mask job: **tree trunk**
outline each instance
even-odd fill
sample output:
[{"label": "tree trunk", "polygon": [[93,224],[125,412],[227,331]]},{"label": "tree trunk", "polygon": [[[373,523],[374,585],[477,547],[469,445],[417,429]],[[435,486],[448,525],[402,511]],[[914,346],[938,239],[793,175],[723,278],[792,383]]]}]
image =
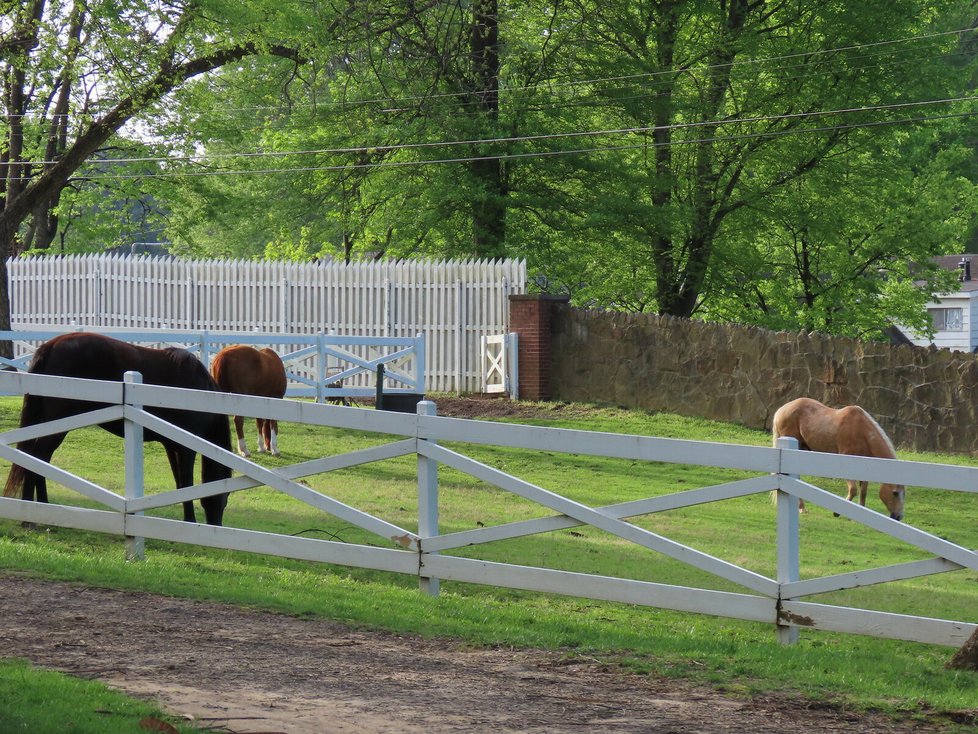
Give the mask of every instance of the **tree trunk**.
[{"label": "tree trunk", "polygon": [[[7,260],[5,256],[0,256],[0,331],[9,331],[11,326]],[[16,233],[16,229],[0,223],[0,252],[7,253],[13,247]],[[13,347],[13,342],[9,340],[0,340],[0,356],[9,359],[14,358]]]},{"label": "tree trunk", "polygon": [[[725,8],[715,47],[708,54],[708,77],[704,90],[700,119],[706,122],[697,133],[701,141],[696,143],[694,173],[689,204],[691,212],[690,231],[680,243],[669,233],[657,242],[654,259],[657,266],[657,297],[660,314],[687,317],[692,316],[699,304],[713,252],[714,241],[722,218],[722,197],[717,190],[719,178],[715,144],[712,140],[717,128],[715,121],[719,118],[730,83],[731,70],[738,51],[736,41],[742,32],[752,9],[749,0],[732,0]],[[668,173],[670,181],[674,178],[672,171],[663,171],[658,174]],[[682,259],[675,256],[676,252],[683,253]]]},{"label": "tree trunk", "polygon": [[[498,9],[497,0],[477,0],[473,4],[471,49],[475,107],[478,116],[486,121],[492,137],[496,137],[499,108],[499,75],[500,71]],[[502,161],[497,158],[471,161],[470,170],[477,186],[472,203],[473,253],[476,257],[499,258],[505,256],[506,184]]]},{"label": "tree trunk", "polygon": [[966,670],[978,671],[978,630],[976,630],[969,639],[955,654],[947,664],[947,668]]}]

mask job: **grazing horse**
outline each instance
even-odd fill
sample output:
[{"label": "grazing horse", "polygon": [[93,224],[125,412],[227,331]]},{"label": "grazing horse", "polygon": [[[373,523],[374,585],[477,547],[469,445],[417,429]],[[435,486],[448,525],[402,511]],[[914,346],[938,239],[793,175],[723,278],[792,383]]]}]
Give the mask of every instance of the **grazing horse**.
[{"label": "grazing horse", "polygon": [[[773,421],[773,434],[775,445],[779,437],[785,436],[797,439],[801,449],[840,454],[892,459],[896,458],[893,444],[874,418],[862,408],[854,405],[836,409],[830,408],[813,399],[802,397],[785,404],[776,411]],[[902,520],[904,513],[905,489],[903,485],[882,483],[879,494],[880,498],[889,511],[891,519]],[[856,480],[847,480],[848,498],[851,502],[855,498],[857,484]],[[859,481],[860,504],[865,506],[868,481]]]},{"label": "grazing horse", "polygon": [[[211,374],[220,388],[228,392],[264,397],[281,398],[285,395],[287,383],[285,367],[279,355],[270,348],[257,349],[246,345],[233,345],[220,350],[211,363]],[[256,418],[258,434],[257,444],[259,453],[267,451],[276,457],[280,454],[277,445],[278,422],[272,419]],[[237,437],[238,453],[243,456],[249,456],[244,437],[244,416],[235,416],[234,421]]]},{"label": "grazing horse", "polygon": [[[144,383],[173,387],[218,391],[216,385],[201,362],[188,351],[177,348],[155,349],[132,344],[94,333],[70,333],[55,337],[41,345],[34,354],[28,372],[38,374],[100,380],[122,381],[127,370],[140,372]],[[146,408],[149,412],[226,450],[231,451],[230,432],[226,415],[168,408]],[[103,407],[98,403],[71,399],[25,394],[20,425],[24,427],[83,413]],[[192,486],[196,452],[150,430],[144,430],[144,441],[159,441],[164,447],[177,488]],[[3,496],[14,497],[19,491],[23,500],[31,500],[48,502],[46,478],[15,464],[10,469]],[[18,442],[17,448],[48,463],[65,438],[65,432]],[[223,493],[200,499],[208,524],[221,526],[228,495]],[[202,482],[231,478],[231,469],[212,459],[202,455]],[[104,423],[101,427],[119,436],[124,434],[123,420]],[[193,502],[183,502],[184,521],[196,522]]]}]

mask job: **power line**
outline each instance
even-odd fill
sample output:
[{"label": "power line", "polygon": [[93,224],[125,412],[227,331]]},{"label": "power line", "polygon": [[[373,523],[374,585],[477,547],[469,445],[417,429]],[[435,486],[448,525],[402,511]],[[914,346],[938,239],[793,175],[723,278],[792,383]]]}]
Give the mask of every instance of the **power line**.
[{"label": "power line", "polygon": [[[903,109],[936,105],[978,101],[978,96],[960,97],[814,111],[674,124],[663,126],[646,126],[493,138],[364,146],[286,151],[253,152],[175,156],[122,158],[88,161],[87,165],[126,165],[140,163],[193,163],[231,159],[276,158],[317,155],[381,154],[409,150],[464,146],[509,144],[584,137],[596,137],[606,135],[644,134],[660,131],[678,131],[698,128],[746,124],[771,123],[781,121]],[[57,161],[33,161],[31,165],[52,165]],[[14,163],[0,163],[0,167],[18,165]]]},{"label": "power line", "polygon": [[773,138],[794,135],[833,132],[866,128],[964,118],[978,116],[978,111],[928,116],[920,116],[891,120],[881,120],[840,125],[768,131],[727,136],[717,136],[660,143],[649,141],[628,145],[595,147],[567,150],[545,151],[409,161],[389,161],[344,165],[293,167],[270,169],[157,172],[145,174],[99,174],[84,177],[89,181],[108,180],[130,180],[160,178],[185,178],[218,176],[264,175],[290,173],[335,172],[354,170],[415,167],[492,160],[504,161],[647,149],[668,146],[692,145],[719,142],[732,142],[762,138]]}]

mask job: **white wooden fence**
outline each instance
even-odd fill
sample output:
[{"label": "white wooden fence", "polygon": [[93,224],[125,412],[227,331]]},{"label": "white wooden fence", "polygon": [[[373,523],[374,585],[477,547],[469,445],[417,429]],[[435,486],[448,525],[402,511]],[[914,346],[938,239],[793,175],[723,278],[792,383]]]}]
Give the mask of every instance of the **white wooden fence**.
[{"label": "white wooden fence", "polygon": [[[804,600],[812,595],[968,568],[978,571],[978,554],[962,546],[850,502],[796,477],[800,475],[873,480],[975,493],[978,482],[977,468],[815,453],[782,446],[771,448],[492,423],[435,416],[433,402],[421,402],[415,415],[301,402],[181,390],[148,385],[98,382],[9,372],[0,374],[3,392],[66,396],[105,403],[107,407],[82,416],[0,434],[0,456],[30,468],[105,506],[104,510],[0,498],[0,517],[115,534],[133,539],[150,538],[415,575],[426,590],[436,594],[439,580],[477,583],[708,614],[773,624],[783,642],[791,642],[797,629],[820,629],[953,646],[962,645],[978,626],[974,623],[844,607]],[[141,482],[142,443],[126,441],[127,483],[125,497],[15,450],[17,440],[120,418],[183,443],[231,467],[238,475],[228,480],[144,496]],[[470,458],[442,442],[512,447],[537,451],[738,469],[758,473],[755,477],[594,508]],[[745,589],[741,592],[720,591],[471,558],[478,545],[581,526],[588,525],[633,545],[673,558]],[[385,444],[275,469],[265,468],[175,428],[143,409],[162,406],[275,418],[282,421],[374,432],[392,437]],[[777,538],[776,578],[698,550],[627,521],[632,517],[763,493],[778,490],[777,511],[771,510]],[[238,492],[265,485],[377,536],[388,548],[195,524],[139,514],[219,492]],[[928,559],[815,578],[799,577],[798,497],[933,555]],[[407,455],[417,456],[418,518],[416,531],[353,507],[299,482],[303,477]],[[540,518],[448,533],[439,533],[438,467],[450,466],[498,488],[533,501],[550,513]],[[452,556],[451,551],[464,548],[469,557]]]},{"label": "white wooden fence", "polygon": [[[385,393],[425,393],[425,338],[421,333],[413,337],[377,337],[288,334],[269,334],[175,330],[137,330],[79,327],[74,330],[106,334],[123,341],[159,348],[169,346],[181,347],[195,354],[209,370],[211,360],[221,348],[233,344],[246,344],[274,349],[282,358],[288,381],[286,396],[315,398],[318,402],[340,398],[373,397],[377,391],[377,367],[384,365],[384,379],[381,387]],[[51,330],[0,331],[0,339],[13,342],[14,358],[0,357],[0,367],[25,371],[38,345],[69,330]]]},{"label": "white wooden fence", "polygon": [[79,326],[129,329],[163,329],[300,334],[332,333],[351,336],[412,338],[422,332],[426,341],[426,384],[432,392],[477,392],[482,388],[481,338],[509,331],[509,295],[526,293],[526,263],[522,260],[418,261],[346,263],[303,263],[231,260],[195,260],[98,254],[79,256],[9,259],[8,264],[12,328],[19,330]]}]

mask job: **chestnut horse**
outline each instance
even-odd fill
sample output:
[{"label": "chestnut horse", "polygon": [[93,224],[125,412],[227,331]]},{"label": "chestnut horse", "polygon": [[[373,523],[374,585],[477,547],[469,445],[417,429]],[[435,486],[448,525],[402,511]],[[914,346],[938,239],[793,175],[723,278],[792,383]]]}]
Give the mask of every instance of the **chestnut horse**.
[{"label": "chestnut horse", "polygon": [[[220,350],[211,363],[211,374],[221,389],[229,392],[264,397],[283,398],[288,384],[284,365],[279,355],[270,348],[258,349],[245,345],[233,345]],[[272,419],[256,418],[258,434],[258,452],[268,451],[275,456],[279,455],[277,444],[278,422]],[[234,420],[237,437],[238,453],[243,456],[249,456],[244,437],[244,417],[235,415]]]},{"label": "chestnut horse", "polygon": [[[893,444],[874,418],[862,408],[854,405],[836,409],[831,408],[813,399],[802,397],[781,406],[776,412],[773,421],[773,435],[775,443],[779,437],[785,436],[797,439],[801,449],[840,454],[892,459],[896,458]],[[879,494],[880,498],[888,510],[892,519],[902,520],[904,513],[905,489],[903,485],[882,483]],[[860,504],[865,507],[868,481],[859,481]],[[847,480],[848,498],[851,502],[855,498],[857,484],[856,480]],[[800,506],[804,509],[804,503],[800,500]]]},{"label": "chestnut horse", "polygon": [[[127,370],[140,372],[144,383],[200,390],[218,390],[203,364],[187,350],[177,348],[155,349],[132,344],[95,333],[69,333],[52,338],[37,349],[28,369],[30,373],[100,380],[122,381]],[[230,434],[226,415],[170,408],[146,408],[149,412],[226,450],[231,451]],[[30,426],[102,408],[98,403],[63,398],[26,394],[23,401],[20,426]],[[192,486],[196,452],[147,429],[144,433],[144,441],[159,441],[164,447],[177,488]],[[3,496],[12,497],[21,494],[22,499],[31,500],[48,502],[46,478],[15,464],[10,469]],[[18,449],[47,462],[66,437],[66,432],[19,441]],[[223,493],[200,499],[208,524],[221,525],[228,494]],[[204,483],[230,478],[231,468],[202,455],[202,479]],[[124,434],[123,420],[116,420],[100,426],[120,437]],[[196,522],[193,502],[184,502],[184,521]]]}]

